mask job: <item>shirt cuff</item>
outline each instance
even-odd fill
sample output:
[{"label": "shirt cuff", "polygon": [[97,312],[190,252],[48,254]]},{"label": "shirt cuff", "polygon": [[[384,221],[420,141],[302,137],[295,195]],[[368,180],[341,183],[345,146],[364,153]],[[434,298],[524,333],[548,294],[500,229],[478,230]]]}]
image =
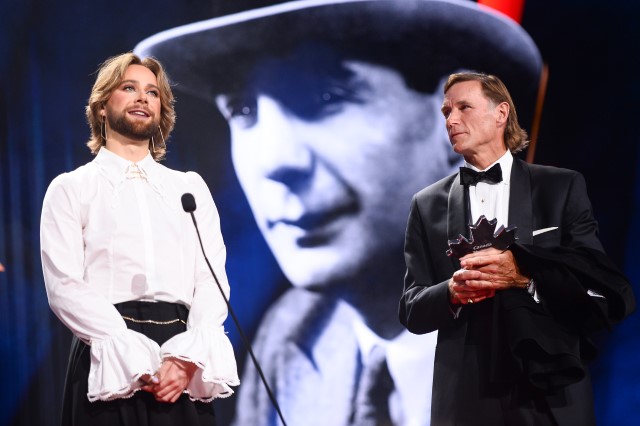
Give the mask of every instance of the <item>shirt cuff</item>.
[{"label": "shirt cuff", "polygon": [[209,328],[195,327],[173,337],[163,344],[161,351],[162,359],[173,357],[195,364],[198,368],[188,385],[185,392],[189,394],[191,400],[208,402],[216,398],[224,398],[230,396],[235,392],[229,386],[238,386],[240,383],[237,372],[237,368],[232,346],[222,327],[216,328]]},{"label": "shirt cuff", "polygon": [[538,297],[536,286],[536,284],[533,278],[530,278],[528,283],[526,287],[526,289],[529,294],[534,300],[536,303],[540,303],[540,301]]},{"label": "shirt cuff", "polygon": [[92,402],[98,400],[107,401],[119,398],[129,398],[144,384],[138,379],[145,374],[153,375],[161,365],[160,348],[157,343],[144,335],[135,331],[127,329],[118,334],[102,339],[92,339],[90,349],[91,361],[88,382],[88,399]]},{"label": "shirt cuff", "polygon": [[454,308],[454,306],[450,303],[448,303],[450,313],[451,313],[454,319],[456,319],[458,318],[461,311],[462,306],[461,305]]}]

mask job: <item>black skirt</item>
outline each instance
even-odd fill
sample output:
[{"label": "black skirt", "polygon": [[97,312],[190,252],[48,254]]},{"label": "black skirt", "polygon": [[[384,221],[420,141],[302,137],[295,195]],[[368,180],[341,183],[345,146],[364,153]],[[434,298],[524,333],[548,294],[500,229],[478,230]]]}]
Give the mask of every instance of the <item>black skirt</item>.
[{"label": "black skirt", "polygon": [[[152,393],[139,391],[129,398],[90,402],[87,397],[88,389],[88,378],[90,366],[90,347],[73,336],[64,392],[62,414],[62,426],[171,426],[176,425],[215,426],[213,403],[192,402],[185,393],[174,403],[165,403],[156,401]],[[185,331],[188,311],[184,305],[162,302],[140,302],[132,301],[114,305],[121,315],[135,320],[124,319],[129,329],[142,333],[160,345],[175,335]],[[160,322],[169,322],[178,319],[170,324],[141,323],[136,321],[152,320]]]}]

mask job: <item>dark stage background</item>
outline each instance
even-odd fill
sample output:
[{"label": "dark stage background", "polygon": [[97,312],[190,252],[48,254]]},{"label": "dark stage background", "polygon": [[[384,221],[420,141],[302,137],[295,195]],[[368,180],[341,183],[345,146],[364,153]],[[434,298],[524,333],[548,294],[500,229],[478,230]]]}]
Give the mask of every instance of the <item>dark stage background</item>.
[{"label": "dark stage background", "polygon": [[[159,0],[143,4],[120,0],[107,2],[2,0],[0,10],[0,261],[7,269],[0,276],[0,425],[56,425],[71,335],[49,311],[41,271],[39,249],[39,218],[43,196],[51,179],[93,159],[84,144],[89,134],[83,111],[98,66],[105,58],[132,49],[140,40],[167,28],[276,2],[249,0]],[[638,28],[634,21],[640,14],[640,6],[634,1],[527,0],[522,23],[538,46],[550,73],[535,162],[576,169],[585,175],[606,250],[631,278],[636,294],[640,294],[640,172],[640,153],[635,110],[629,101],[640,98],[638,78],[631,75],[638,55]],[[188,120],[181,121],[178,98],[178,123],[165,164],[176,169],[199,171],[208,182],[219,208],[228,251],[228,273],[232,287],[232,304],[250,337],[267,307],[288,285],[259,233],[232,170],[225,124],[209,104],[190,112],[189,120],[206,119],[220,136],[217,140],[181,140],[179,130]],[[640,424],[640,316],[634,315],[612,332],[599,336],[600,356],[592,365],[598,420],[601,425]],[[216,403],[221,425],[227,424],[233,412],[234,397]],[[242,366],[245,355],[235,328],[230,319],[226,325]],[[216,158],[201,155],[211,150],[215,142]]]}]

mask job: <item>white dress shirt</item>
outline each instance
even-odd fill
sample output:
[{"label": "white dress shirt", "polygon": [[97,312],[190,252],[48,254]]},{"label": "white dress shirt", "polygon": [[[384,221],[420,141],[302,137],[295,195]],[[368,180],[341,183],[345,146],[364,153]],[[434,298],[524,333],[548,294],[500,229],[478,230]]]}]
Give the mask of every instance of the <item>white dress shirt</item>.
[{"label": "white dress shirt", "polygon": [[503,181],[496,184],[492,184],[485,182],[480,182],[475,185],[469,187],[469,193],[472,223],[476,223],[480,216],[484,215],[488,220],[497,219],[496,230],[502,225],[506,228],[508,225],[510,180],[510,176],[513,162],[513,156],[508,149],[505,154],[484,170],[481,170],[465,162],[465,166],[476,171],[486,171],[498,162],[501,168]]},{"label": "white dress shirt", "polygon": [[[487,220],[497,219],[496,230],[501,226],[508,227],[509,204],[510,192],[510,176],[513,163],[513,156],[508,149],[504,155],[485,169],[481,170],[465,161],[464,166],[479,172],[488,170],[499,162],[501,168],[502,178],[501,182],[493,184],[485,182],[479,182],[475,185],[469,185],[469,197],[471,213],[471,223],[474,225],[483,214]],[[462,304],[451,310],[453,317],[457,319],[462,309]]]},{"label": "white dress shirt", "polygon": [[[481,170],[465,162],[465,166],[470,168],[476,171],[486,171],[497,163],[500,164],[502,175],[502,181],[496,184],[481,182],[469,187],[469,193],[472,223],[476,223],[480,216],[484,215],[488,220],[497,219],[496,232],[501,225],[505,228],[513,224],[508,224],[509,210],[510,188],[510,178],[513,162],[513,156],[508,149],[505,154],[484,170]],[[536,302],[540,302],[534,283],[528,290]]]},{"label": "white dress shirt", "polygon": [[[229,288],[225,270],[226,251],[220,229],[218,212],[206,184],[198,174],[177,172],[155,162],[150,154],[135,165],[102,147],[92,162],[54,178],[44,198],[41,221],[41,257],[47,293],[51,309],[77,337],[91,346],[91,360],[88,398],[92,401],[129,397],[141,387],[141,375],[155,373],[164,357],[175,357],[192,362],[199,367],[185,391],[194,400],[207,401],[232,394],[231,386],[239,384],[233,349],[222,325],[227,315],[227,307],[205,262],[190,215],[184,212],[181,203],[182,193],[193,193],[197,204],[196,215],[206,253],[227,296]],[[186,332],[178,334],[159,347],[157,343],[142,334],[129,329],[113,304],[136,300],[181,303],[190,309]]]}]

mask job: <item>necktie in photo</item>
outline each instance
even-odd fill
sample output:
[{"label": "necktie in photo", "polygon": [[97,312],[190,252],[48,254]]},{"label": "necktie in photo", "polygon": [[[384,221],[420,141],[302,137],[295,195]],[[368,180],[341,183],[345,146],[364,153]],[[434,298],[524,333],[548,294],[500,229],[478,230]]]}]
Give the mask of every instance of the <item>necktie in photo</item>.
[{"label": "necktie in photo", "polygon": [[381,346],[375,346],[369,355],[364,366],[360,377],[355,404],[355,412],[353,426],[393,426],[389,406],[389,399],[394,388],[394,384],[387,365],[385,349]]}]

